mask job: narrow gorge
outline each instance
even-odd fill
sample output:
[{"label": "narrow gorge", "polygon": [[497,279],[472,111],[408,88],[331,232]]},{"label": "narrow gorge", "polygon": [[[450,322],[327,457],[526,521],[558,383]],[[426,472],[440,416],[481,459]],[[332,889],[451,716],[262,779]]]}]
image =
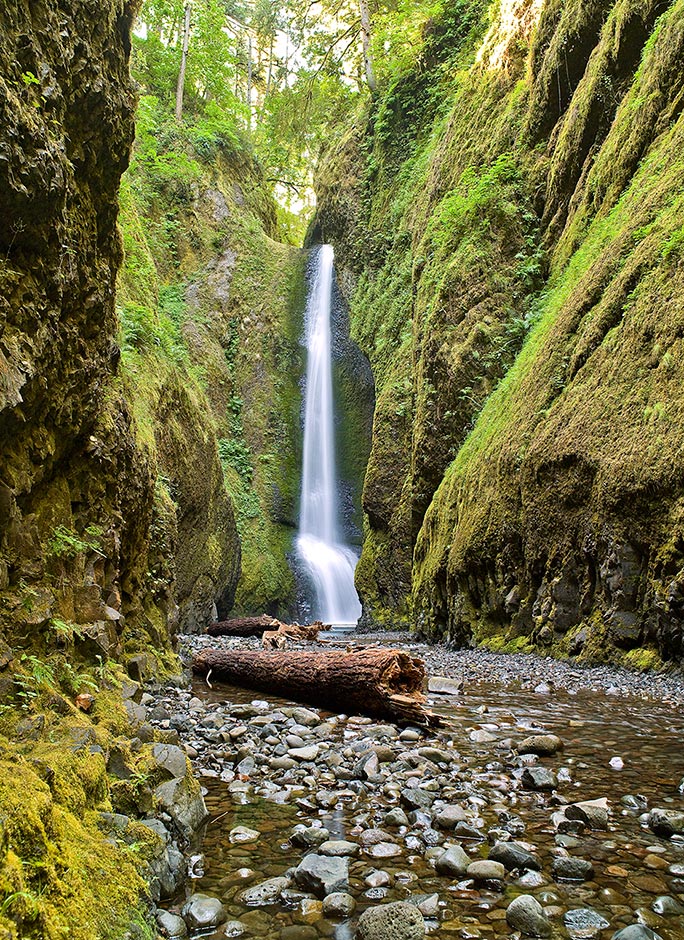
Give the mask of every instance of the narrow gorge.
[{"label": "narrow gorge", "polygon": [[[241,936],[280,940],[541,937],[608,940],[680,940],[684,935],[684,763],[681,753],[684,631],[684,0],[355,0],[349,3],[255,0],[7,0],[0,12],[0,940],[125,940]],[[279,654],[347,655],[348,669],[327,680],[343,688],[354,659],[377,647],[400,653],[375,683],[421,708],[414,723],[327,712],[325,689],[301,702],[223,684],[191,667],[206,650],[257,655],[262,631],[276,672]],[[322,620],[316,641],[285,627]]]}]

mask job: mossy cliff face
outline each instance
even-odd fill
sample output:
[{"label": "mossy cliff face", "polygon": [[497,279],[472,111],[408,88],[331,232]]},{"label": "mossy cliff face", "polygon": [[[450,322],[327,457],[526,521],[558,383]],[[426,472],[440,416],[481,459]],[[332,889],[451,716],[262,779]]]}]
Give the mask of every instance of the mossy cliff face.
[{"label": "mossy cliff face", "polygon": [[[304,253],[276,240],[276,209],[262,173],[245,145],[217,135],[197,141],[180,128],[157,127],[153,122],[141,135],[123,191],[123,228],[126,253],[120,279],[118,300],[122,319],[123,375],[128,396],[135,402],[137,432],[155,458],[160,486],[170,507],[179,621],[183,630],[198,630],[215,614],[224,617],[230,609],[286,616],[296,610],[295,582],[287,560],[296,523],[301,442],[299,385],[304,355],[299,343],[304,305]],[[151,141],[161,160],[157,162],[144,158]],[[158,169],[165,156],[174,169],[170,176]]]},{"label": "mossy cliff face", "polygon": [[[330,150],[320,170],[318,227],[336,244],[348,267],[353,333],[368,352],[380,390],[364,498],[369,534],[359,568],[359,584],[368,617],[383,621],[406,617],[427,633],[466,643],[496,637],[591,656],[614,656],[649,645],[665,657],[682,657],[682,481],[676,458],[681,449],[681,370],[677,351],[684,307],[682,245],[684,164],[681,157],[682,2],[502,4],[465,34],[434,94],[424,100],[424,120],[412,138],[403,137],[402,115],[416,95],[415,76],[399,78],[358,126]],[[435,116],[429,109],[437,97],[442,103]]]},{"label": "mossy cliff face", "polygon": [[[62,4],[6,9],[2,24],[2,131],[0,137],[0,211],[4,220],[0,240],[3,322],[0,350],[2,397],[0,404],[1,467],[0,588],[3,592],[2,625],[9,635],[41,630],[55,617],[87,626],[112,652],[127,642],[126,622],[164,647],[166,630],[159,630],[169,600],[163,591],[156,596],[148,577],[149,533],[154,514],[151,468],[132,435],[130,410],[113,380],[119,360],[113,287],[122,249],[116,226],[118,182],[127,163],[133,132],[133,99],[127,74],[131,9],[122,3],[107,3],[94,19],[89,3]],[[145,606],[158,612],[148,617]]]},{"label": "mossy cliff face", "polygon": [[[117,225],[119,179],[127,164],[133,133],[133,98],[127,69],[132,8],[119,0],[61,2],[5,4],[0,21],[0,419],[0,933],[3,938],[110,938],[154,936],[143,915],[151,833],[134,821],[123,842],[117,842],[102,823],[115,802],[106,766],[111,747],[132,734],[122,700],[125,676],[115,659],[129,660],[142,674],[171,664],[168,616],[173,609],[172,545],[164,539],[167,504],[155,490],[155,467],[134,433],[132,411],[117,373],[119,360],[114,282],[122,254]],[[75,695],[88,692],[96,699],[88,717],[74,706]]]}]

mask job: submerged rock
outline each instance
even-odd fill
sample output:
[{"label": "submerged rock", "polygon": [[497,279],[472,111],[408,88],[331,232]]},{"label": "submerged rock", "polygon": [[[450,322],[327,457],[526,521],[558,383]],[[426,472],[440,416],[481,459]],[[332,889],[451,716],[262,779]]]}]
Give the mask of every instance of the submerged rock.
[{"label": "submerged rock", "polygon": [[348,858],[328,857],[316,854],[309,854],[295,870],[294,877],[297,884],[301,887],[312,892],[321,898],[333,893],[344,892],[348,887],[349,865]]}]

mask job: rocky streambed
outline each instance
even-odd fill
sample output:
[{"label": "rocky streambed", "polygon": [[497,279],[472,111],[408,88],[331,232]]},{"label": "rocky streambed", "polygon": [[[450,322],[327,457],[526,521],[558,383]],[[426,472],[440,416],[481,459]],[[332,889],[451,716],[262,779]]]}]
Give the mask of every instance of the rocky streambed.
[{"label": "rocky streambed", "polygon": [[[445,718],[440,729],[401,728],[354,715],[332,714],[264,694],[199,682],[156,690],[148,701],[146,720],[160,732],[176,732],[199,777],[210,817],[186,887],[159,915],[159,928],[166,936],[259,937],[268,940],[411,940],[425,935],[466,940],[526,936],[643,940],[684,938],[684,753],[683,682],[674,676],[648,677],[606,669],[587,670],[540,658],[497,656],[481,652],[453,653],[392,636],[392,641],[425,658],[431,680],[430,705]],[[188,637],[183,639],[185,656],[207,645],[255,647],[257,642]],[[354,636],[353,644],[372,642],[375,638]]]}]

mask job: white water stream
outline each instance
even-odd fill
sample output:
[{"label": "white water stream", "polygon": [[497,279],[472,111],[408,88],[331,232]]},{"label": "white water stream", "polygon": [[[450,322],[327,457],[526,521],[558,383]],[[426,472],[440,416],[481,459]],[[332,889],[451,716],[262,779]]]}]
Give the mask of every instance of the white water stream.
[{"label": "white water stream", "polygon": [[300,526],[297,541],[297,552],[314,589],[313,617],[326,623],[339,624],[356,622],[361,614],[361,607],[354,584],[354,572],[358,558],[352,548],[343,543],[338,517],[330,327],[334,255],[332,246],[323,245],[317,251],[306,311],[306,335],[307,361]]}]

